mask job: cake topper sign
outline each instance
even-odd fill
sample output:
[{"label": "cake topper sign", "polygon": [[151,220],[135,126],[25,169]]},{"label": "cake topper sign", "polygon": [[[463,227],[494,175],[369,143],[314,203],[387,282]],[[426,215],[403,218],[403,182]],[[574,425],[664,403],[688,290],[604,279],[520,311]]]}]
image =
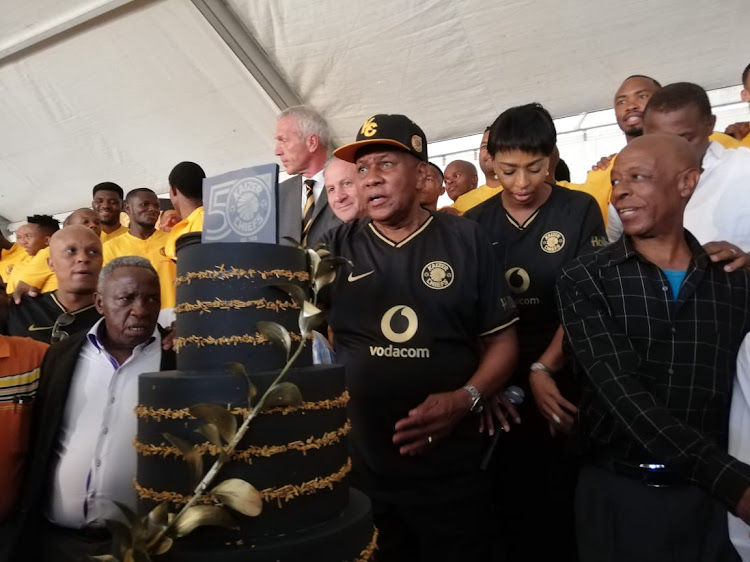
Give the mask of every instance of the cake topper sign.
[{"label": "cake topper sign", "polygon": [[269,164],[235,171],[203,180],[204,201],[206,206],[202,242],[253,242],[276,243],[277,229],[277,204],[278,164]]}]

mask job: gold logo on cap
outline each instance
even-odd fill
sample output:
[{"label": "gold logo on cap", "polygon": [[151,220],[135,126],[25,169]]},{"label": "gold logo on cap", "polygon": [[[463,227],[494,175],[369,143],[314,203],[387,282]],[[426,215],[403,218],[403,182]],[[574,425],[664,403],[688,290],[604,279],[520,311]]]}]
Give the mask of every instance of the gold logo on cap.
[{"label": "gold logo on cap", "polygon": [[422,152],[423,145],[421,137],[418,135],[413,135],[411,139],[411,143],[414,150],[420,153]]},{"label": "gold logo on cap", "polygon": [[372,137],[376,133],[378,125],[374,120],[374,116],[365,122],[362,126],[360,130],[360,134],[364,135],[366,137]]},{"label": "gold logo on cap", "polygon": [[544,234],[540,242],[540,245],[543,251],[547,253],[555,253],[561,250],[565,244],[565,237],[560,231],[551,231]]}]

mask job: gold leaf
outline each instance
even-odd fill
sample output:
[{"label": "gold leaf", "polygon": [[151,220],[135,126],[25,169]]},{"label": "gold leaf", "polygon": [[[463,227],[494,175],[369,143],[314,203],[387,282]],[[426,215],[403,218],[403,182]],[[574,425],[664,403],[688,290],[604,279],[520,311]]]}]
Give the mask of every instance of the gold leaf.
[{"label": "gold leaf", "polygon": [[281,382],[274,386],[269,393],[264,404],[264,409],[270,409],[276,407],[298,406],[303,403],[303,399],[299,389],[296,385],[290,382]]},{"label": "gold leaf", "polygon": [[202,420],[209,424],[215,425],[218,429],[222,438],[228,443],[234,438],[237,430],[237,421],[235,416],[225,407],[215,404],[198,404],[189,408],[190,414],[197,418]]},{"label": "gold leaf", "polygon": [[305,290],[299,285],[291,283],[282,283],[270,285],[272,287],[281,290],[291,298],[295,304],[301,307],[308,297]]},{"label": "gold leaf", "polygon": [[201,480],[203,475],[203,461],[202,456],[192,444],[180,438],[168,433],[163,433],[164,438],[179,450],[187,463],[190,471],[191,488],[195,488]]},{"label": "gold leaf", "polygon": [[234,478],[225,480],[212,489],[210,494],[218,498],[226,506],[245,515],[252,517],[258,516],[262,512],[263,502],[262,497],[256,488],[244,480]]},{"label": "gold leaf", "polygon": [[116,557],[110,554],[104,554],[106,555],[90,556],[89,555],[88,560],[96,560],[104,562],[120,562],[119,558]]},{"label": "gold leaf", "polygon": [[308,258],[308,267],[310,275],[310,279],[314,279],[317,273],[319,265],[321,262],[321,258],[319,254],[313,249],[307,249],[306,251]]},{"label": "gold leaf", "polygon": [[219,429],[215,424],[211,423],[206,423],[198,428],[197,432],[204,436],[209,442],[219,448],[223,448],[223,444],[219,430]]},{"label": "gold leaf", "polygon": [[309,302],[305,302],[299,316],[299,326],[302,338],[306,338],[310,333],[310,332],[320,325],[324,319],[324,315],[322,311]]},{"label": "gold leaf", "polygon": [[339,267],[346,264],[353,268],[353,263],[348,259],[341,257],[329,257],[331,256],[321,259],[316,271],[312,277],[314,290],[317,293],[324,287],[334,281],[336,276],[336,272]]},{"label": "gold leaf", "polygon": [[139,534],[136,540],[140,540],[150,548],[152,540],[168,525],[169,507],[169,501],[164,501],[151,510],[148,514],[141,519]]},{"label": "gold leaf", "polygon": [[167,537],[161,541],[158,546],[154,549],[153,553],[156,555],[160,555],[164,554],[170,550],[173,545],[173,538]]},{"label": "gold leaf", "polygon": [[238,362],[229,362],[225,365],[227,369],[231,374],[245,378],[248,376],[244,365]]},{"label": "gold leaf", "polygon": [[297,240],[292,237],[288,236],[285,236],[281,238],[283,239],[281,240],[285,240],[289,242],[295,247],[299,249],[304,249],[304,247]]},{"label": "gold leaf", "polygon": [[206,525],[219,526],[227,528],[237,528],[235,520],[228,511],[218,506],[212,505],[197,505],[188,509],[183,516],[178,519],[175,525],[176,536],[181,537],[185,536],[192,532],[195,528]]},{"label": "gold leaf", "polygon": [[291,338],[286,328],[277,323],[261,321],[256,323],[256,327],[259,333],[266,337],[270,341],[275,344],[280,345],[285,351],[287,360],[288,360],[291,348]]}]

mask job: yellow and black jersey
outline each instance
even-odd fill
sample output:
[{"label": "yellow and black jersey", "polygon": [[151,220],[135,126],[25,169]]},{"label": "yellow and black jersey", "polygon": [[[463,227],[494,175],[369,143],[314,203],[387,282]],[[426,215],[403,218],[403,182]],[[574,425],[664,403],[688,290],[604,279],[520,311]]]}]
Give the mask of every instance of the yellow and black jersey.
[{"label": "yellow and black jersey", "polygon": [[[402,457],[392,441],[395,424],[430,394],[458,390],[471,378],[480,362],[480,337],[501,331],[517,321],[517,313],[495,261],[490,243],[477,225],[462,218],[433,212],[416,231],[398,243],[386,238],[368,218],[335,228],[324,237],[332,254],[350,259],[355,266],[350,271],[341,270],[331,288],[328,319],[334,335],[337,360],[345,365],[350,396],[349,412],[352,423],[352,443],[356,485],[374,495],[395,502],[421,501],[428,496],[465,493],[478,471],[482,444],[475,416],[467,416],[439,446],[418,457]],[[441,492],[429,488],[432,481],[444,483]],[[454,485],[444,488],[445,478],[452,479]],[[410,498],[400,495],[408,489]]]},{"label": "yellow and black jersey", "polygon": [[520,355],[515,383],[525,386],[530,364],[537,360],[548,346],[560,323],[554,293],[555,283],[563,267],[579,254],[605,246],[607,240],[602,217],[595,199],[588,194],[553,185],[549,198],[523,224],[519,224],[506,212],[499,194],[467,212],[466,218],[476,221],[490,238],[496,259],[519,309],[520,317],[518,328]]}]

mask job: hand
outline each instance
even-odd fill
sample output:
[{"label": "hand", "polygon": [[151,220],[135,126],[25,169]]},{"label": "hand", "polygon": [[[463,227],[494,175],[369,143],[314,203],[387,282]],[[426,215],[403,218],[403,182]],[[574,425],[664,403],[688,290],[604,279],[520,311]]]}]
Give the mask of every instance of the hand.
[{"label": "hand", "polygon": [[37,297],[39,294],[39,289],[33,287],[22,281],[19,281],[17,286],[14,291],[12,297],[16,305],[19,305],[21,302],[22,296],[26,295],[30,297]]},{"label": "hand", "polygon": [[736,513],[739,518],[743,520],[746,524],[750,525],[750,486],[744,490],[744,491],[739,501],[736,509]]},{"label": "hand", "polygon": [[594,171],[607,169],[611,161],[618,153],[614,153],[609,156],[605,156],[600,159],[596,164],[592,166],[591,170]]},{"label": "hand", "polygon": [[452,207],[449,206],[445,206],[437,211],[442,212],[456,216],[460,216],[461,214],[458,210]]},{"label": "hand", "polygon": [[422,404],[411,410],[407,416],[396,423],[393,443],[399,446],[400,455],[417,455],[423,452],[441,438],[449,434],[453,428],[468,412],[471,406],[471,396],[466,390],[460,389],[456,391],[429,395]]},{"label": "hand", "polygon": [[738,140],[741,140],[750,133],[750,122],[738,122],[728,126],[725,131],[725,135],[726,134],[733,137]]},{"label": "hand", "polygon": [[515,407],[506,396],[503,390],[486,400],[484,408],[480,416],[480,427],[479,431],[482,432],[487,429],[489,435],[494,435],[495,431],[495,419],[500,423],[500,429],[506,432],[510,431],[510,425],[507,418],[511,418],[516,424],[521,424],[521,419]]},{"label": "hand", "polygon": [[569,432],[573,425],[574,421],[573,415],[577,412],[577,407],[562,396],[554,380],[550,374],[544,371],[531,371],[530,376],[530,386],[537,406],[540,411],[549,422],[551,435],[555,435],[558,431]]},{"label": "hand", "polygon": [[724,267],[724,271],[731,272],[742,268],[746,268],[750,269],[750,256],[735,245],[725,241],[716,241],[707,243],[703,247],[712,262],[720,262],[724,261],[729,262]]},{"label": "hand", "polygon": [[165,334],[162,338],[162,349],[166,351],[173,349],[174,345],[174,341],[176,333],[176,323],[177,322],[173,321],[170,326],[165,329]]}]

